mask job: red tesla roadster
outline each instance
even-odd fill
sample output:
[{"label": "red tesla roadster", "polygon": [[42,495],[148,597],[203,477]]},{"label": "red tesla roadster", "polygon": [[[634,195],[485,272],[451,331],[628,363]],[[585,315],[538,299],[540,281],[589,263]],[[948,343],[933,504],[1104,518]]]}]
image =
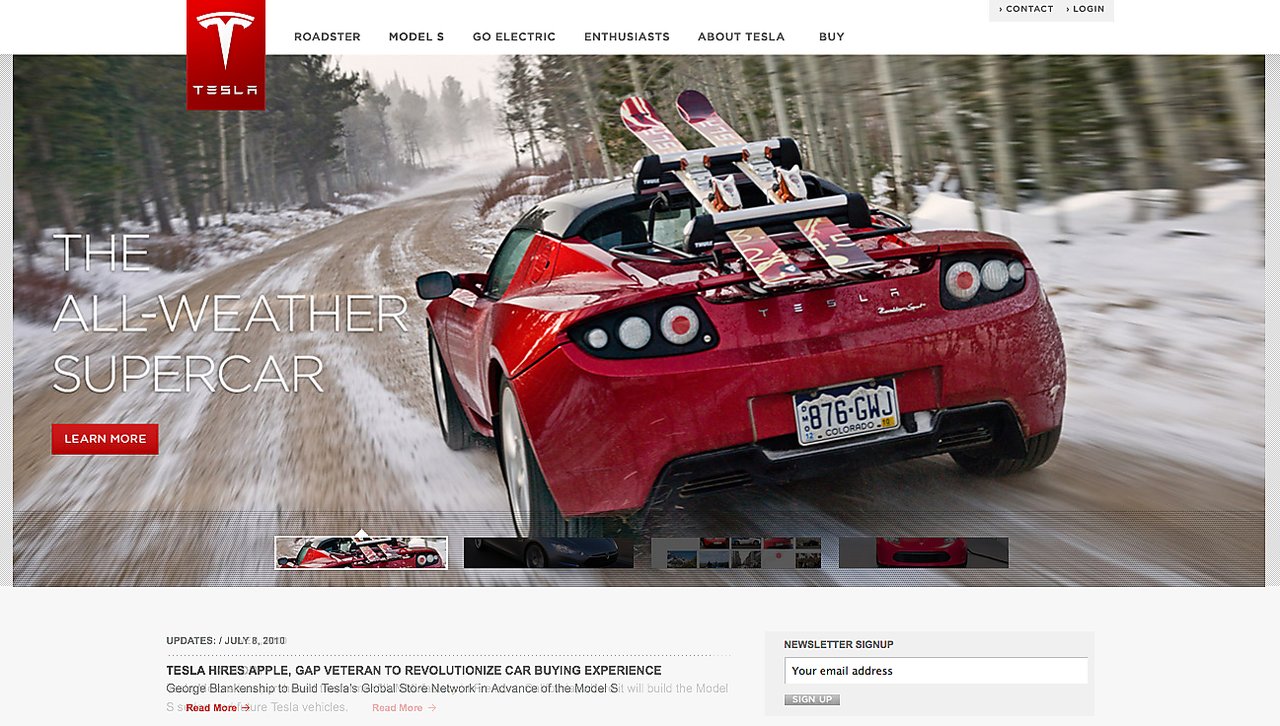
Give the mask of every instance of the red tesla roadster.
[{"label": "red tesla roadster", "polygon": [[876,555],[877,565],[884,567],[961,567],[966,565],[968,557],[967,545],[964,538],[894,538],[876,538]]},{"label": "red tesla roadster", "polygon": [[279,569],[386,568],[445,568],[445,562],[436,549],[423,545],[415,545],[397,538],[381,538],[323,537],[305,541],[295,556],[278,558],[277,565]]},{"label": "red tesla roadster", "polygon": [[[508,233],[485,273],[426,273],[416,283],[426,306],[434,397],[445,442],[458,450],[478,436],[496,438],[517,536],[597,536],[599,515],[633,516],[672,496],[687,496],[745,484],[796,480],[847,467],[943,454],[976,475],[1002,475],[1029,470],[1048,461],[1058,442],[1065,395],[1065,361],[1059,328],[1033,266],[1016,242],[1000,235],[970,231],[913,232],[902,219],[816,175],[788,171],[794,200],[797,177],[803,179],[802,200],[775,204],[749,183],[738,187],[740,209],[724,212],[692,194],[681,169],[694,162],[729,178],[746,152],[716,148],[690,152],[678,165],[660,154],[640,160],[634,180],[609,183],[547,199],[529,211]],[[817,215],[839,226],[838,245],[857,245],[873,262],[853,272],[837,270],[796,225]],[[767,281],[751,251],[728,234],[745,229],[764,234],[801,274]],[[774,159],[786,159],[794,143],[776,138]]]}]

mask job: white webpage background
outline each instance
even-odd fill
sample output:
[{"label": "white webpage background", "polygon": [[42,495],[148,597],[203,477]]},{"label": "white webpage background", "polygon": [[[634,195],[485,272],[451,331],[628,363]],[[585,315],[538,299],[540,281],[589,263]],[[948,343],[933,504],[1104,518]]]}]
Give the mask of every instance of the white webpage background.
[{"label": "white webpage background", "polygon": [[[403,611],[409,622],[435,625],[414,630],[413,642],[486,653],[524,652],[653,652],[661,650],[732,653],[719,677],[735,685],[732,710],[699,711],[654,697],[645,707],[606,714],[613,723],[763,723],[763,632],[785,630],[916,629],[925,621],[953,630],[1089,630],[1096,636],[1096,723],[1263,723],[1275,718],[1276,588],[1248,589],[995,589],[757,589],[417,589],[394,592],[360,589],[3,589],[0,608],[10,623],[2,669],[5,720],[21,723],[153,723],[162,720],[165,635],[195,632],[264,632],[288,634],[299,652],[373,652],[406,642],[404,622],[386,617],[359,629],[322,628],[307,615],[322,597],[328,610],[354,611],[375,605]],[[389,29],[446,31],[449,41],[435,46],[361,42],[359,53],[636,52],[709,52],[695,41],[697,30],[781,29],[788,43],[725,46],[716,53],[1263,53],[1279,51],[1273,6],[1244,1],[1118,0],[1115,23],[989,23],[984,0],[908,0],[896,3],[808,3],[803,17],[787,18],[777,5],[734,3],[741,20],[713,20],[720,5],[640,12],[634,4],[559,2],[552,6],[526,3],[432,4],[269,0],[269,53],[356,52],[354,48],[292,43],[293,29],[351,29],[378,37]],[[0,53],[183,54],[182,2],[154,0],[134,3],[42,2],[10,10],[0,29]],[[12,237],[12,58],[0,59],[0,186],[4,191],[0,231]],[[1276,152],[1280,106],[1274,81],[1267,81],[1267,237],[1275,240],[1280,166]],[[482,30],[555,30],[562,40],[551,47],[472,43],[470,33]],[[605,45],[576,42],[584,30],[669,30],[670,44]],[[605,715],[513,707],[500,715],[532,722]],[[855,41],[837,46],[803,42],[821,29],[870,28]],[[1277,581],[1276,496],[1268,502],[1268,582]],[[578,627],[583,612],[609,612],[617,624],[607,629]],[[1268,298],[1268,358],[1280,354],[1273,299]],[[482,713],[444,712],[440,723],[484,723]],[[1276,382],[1268,380],[1268,430],[1276,431]],[[11,314],[11,250],[6,246],[5,304]],[[541,626],[530,629],[514,611],[538,612]],[[12,327],[6,324],[3,352],[11,367]],[[2,570],[11,575],[11,543],[6,539]],[[308,718],[311,723],[352,722],[348,716]],[[12,410],[5,415],[11,472]],[[1268,287],[1280,286],[1280,272],[1268,267]],[[1268,79],[1276,79],[1280,64],[1268,57]],[[672,628],[673,619],[689,620],[690,628]],[[1272,470],[1280,453],[1267,452]],[[895,719],[900,724],[936,722]]]}]

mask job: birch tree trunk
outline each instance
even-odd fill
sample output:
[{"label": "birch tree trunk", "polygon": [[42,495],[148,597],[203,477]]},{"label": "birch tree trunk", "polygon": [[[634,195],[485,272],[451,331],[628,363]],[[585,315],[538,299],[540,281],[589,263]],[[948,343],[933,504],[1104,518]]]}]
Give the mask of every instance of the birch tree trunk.
[{"label": "birch tree trunk", "polygon": [[218,111],[217,120],[219,135],[219,171],[220,181],[218,205],[221,212],[221,224],[225,227],[228,223],[229,199],[229,172],[227,164],[227,139],[225,117],[226,111]]},{"label": "birch tree trunk", "polygon": [[897,92],[888,56],[876,55],[875,60],[876,75],[890,137],[892,165],[898,210],[905,218],[909,213],[911,202],[911,190],[905,167],[904,160],[902,120],[898,106]]},{"label": "birch tree trunk", "polygon": [[252,209],[253,194],[250,185],[250,180],[248,150],[245,116],[245,111],[237,111],[238,137],[241,184],[242,210],[248,210]]},{"label": "birch tree trunk", "polygon": [[794,56],[791,60],[791,68],[797,92],[796,96],[801,116],[804,141],[802,148],[812,168],[821,173],[829,173],[830,169],[823,152],[816,114],[814,108],[813,98],[805,78],[801,59]]},{"label": "birch tree trunk", "polygon": [[1195,213],[1197,206],[1196,191],[1198,184],[1198,174],[1193,161],[1188,154],[1187,139],[1169,91],[1167,59],[1150,55],[1134,57],[1143,90],[1147,109],[1155,126],[1165,164],[1171,174],[1178,192],[1175,213],[1179,215]]},{"label": "birch tree trunk", "polygon": [[[54,200],[63,229],[66,234],[74,234],[80,223],[76,208],[58,172],[48,175],[47,183]],[[33,140],[40,160],[43,165],[52,165],[53,159],[52,142],[46,129],[44,118],[37,113],[33,113],[29,119]]]},{"label": "birch tree trunk", "polygon": [[995,56],[983,56],[981,66],[989,112],[992,117],[995,181],[998,201],[1001,208],[1015,212],[1017,208],[1016,174],[1016,163],[1012,147],[1012,134],[1007,102],[999,58]]},{"label": "birch tree trunk", "polygon": [[[568,163],[573,189],[580,188],[582,180],[590,176],[589,170],[579,171],[586,166],[580,163],[575,145],[575,140],[566,135],[564,139],[564,148]],[[569,126],[563,103],[552,104],[557,124],[562,129],[568,129]]]},{"label": "birch tree trunk", "polygon": [[581,100],[604,166],[605,175],[612,179],[618,177],[618,172],[608,152],[602,132],[602,122],[598,104],[585,67],[580,56],[573,59],[575,73],[580,83]]},{"label": "birch tree trunk", "polygon": [[[728,66],[737,64],[737,59],[730,57],[716,57],[714,64],[714,71],[718,91],[714,100],[722,104],[726,113],[722,114],[731,126],[740,129],[743,116],[740,111],[738,98],[736,94],[732,92],[733,84],[730,78]],[[754,137],[750,140],[754,140],[759,137]]]},{"label": "birch tree trunk", "polygon": [[197,141],[197,165],[198,173],[190,175],[189,183],[195,188],[188,190],[195,202],[197,214],[196,219],[196,228],[209,225],[208,215],[212,206],[209,200],[210,192],[210,185],[208,177],[208,171],[210,167],[206,153],[206,147],[202,136]]},{"label": "birch tree trunk", "polygon": [[1055,202],[1061,197],[1060,184],[1054,152],[1054,142],[1050,112],[1053,105],[1053,98],[1049,75],[1050,71],[1048,57],[1038,56],[1031,59],[1033,76],[1032,85],[1033,101],[1032,106],[1034,150],[1038,169],[1038,186],[1046,202],[1054,208],[1054,218],[1060,234],[1065,235],[1069,233],[1065,219]]},{"label": "birch tree trunk", "polygon": [[144,162],[144,168],[147,184],[155,211],[159,233],[164,236],[172,236],[174,232],[166,199],[165,180],[160,148],[146,121],[140,120],[137,129]]},{"label": "birch tree trunk", "polygon": [[634,92],[634,95],[644,97],[645,91],[640,64],[635,55],[628,54],[625,58]]},{"label": "birch tree trunk", "polygon": [[959,113],[959,108],[937,69],[938,59],[930,58],[925,61],[924,70],[933,95],[938,102],[943,127],[948,137],[953,156],[959,169],[962,196],[972,204],[977,228],[985,231],[985,224],[979,197],[980,190],[976,164],[964,122]]},{"label": "birch tree trunk", "polygon": [[24,188],[14,188],[14,219],[16,223],[15,231],[21,241],[28,272],[35,270],[34,260],[39,251],[39,245],[42,232],[32,194]]},{"label": "birch tree trunk", "polygon": [[852,182],[855,190],[865,195],[869,194],[864,157],[861,142],[861,121],[856,111],[856,101],[853,93],[846,93],[843,98],[842,108],[847,137],[847,142],[851,159]]},{"label": "birch tree trunk", "polygon": [[1104,58],[1097,56],[1083,56],[1083,62],[1087,65],[1091,81],[1098,92],[1106,115],[1112,120],[1118,147],[1123,160],[1125,183],[1134,196],[1133,222],[1146,221],[1150,216],[1150,210],[1144,196],[1151,187],[1149,173],[1134,114],[1125,99]]},{"label": "birch tree trunk", "polygon": [[753,139],[761,139],[765,137],[765,132],[758,117],[755,112],[755,106],[750,87],[745,75],[742,58],[734,58],[730,63],[734,89],[732,94],[738,98],[740,105],[745,116]]},{"label": "birch tree trunk", "polygon": [[1222,78],[1224,92],[1238,136],[1238,147],[1252,174],[1260,178],[1263,174],[1264,145],[1263,116],[1259,102],[1259,96],[1251,86],[1244,60],[1241,56],[1221,56],[1217,63],[1219,74]]},{"label": "birch tree trunk", "polygon": [[825,157],[828,171],[836,173],[841,179],[847,179],[848,173],[839,162],[838,150],[826,117],[827,104],[821,70],[816,56],[806,55],[804,61],[808,79],[808,94],[813,110],[818,151]]},{"label": "birch tree trunk", "polygon": [[783,80],[776,56],[767,55],[763,57],[766,70],[766,76],[769,88],[773,112],[777,129],[778,135],[784,137],[792,137],[792,132],[783,91]]}]

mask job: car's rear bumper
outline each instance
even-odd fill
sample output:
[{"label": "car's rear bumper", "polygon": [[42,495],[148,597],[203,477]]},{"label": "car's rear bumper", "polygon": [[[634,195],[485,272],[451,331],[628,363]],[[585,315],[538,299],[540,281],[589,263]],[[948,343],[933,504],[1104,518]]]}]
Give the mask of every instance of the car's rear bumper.
[{"label": "car's rear bumper", "polygon": [[825,475],[850,466],[882,464],[984,446],[997,446],[1011,458],[1025,455],[1025,443],[1017,417],[1011,406],[1002,401],[930,412],[905,414],[902,428],[886,433],[837,441],[825,445],[800,447],[793,437],[782,437],[679,458],[664,466],[649,502],[658,504],[671,497],[686,497],[747,484],[774,484]]},{"label": "car's rear bumper", "polygon": [[[743,344],[735,345],[722,327],[722,345],[713,350],[689,355],[635,360],[601,360],[569,344],[558,347],[512,381],[533,449],[559,507],[566,516],[635,512],[665,493],[717,488],[716,477],[774,481],[804,478],[855,462],[882,463],[994,443],[1017,455],[1027,438],[1061,425],[1065,389],[1065,363],[1058,328],[1048,303],[1030,279],[1027,289],[1011,300],[925,318],[887,318],[874,328],[846,331],[793,342],[768,342],[794,329],[778,329],[773,318],[751,316],[747,325],[770,325],[769,329],[733,331]],[[903,424],[897,431],[808,447],[797,445],[792,393],[861,380],[894,378]],[[726,310],[711,310],[712,317],[728,315]]]}]

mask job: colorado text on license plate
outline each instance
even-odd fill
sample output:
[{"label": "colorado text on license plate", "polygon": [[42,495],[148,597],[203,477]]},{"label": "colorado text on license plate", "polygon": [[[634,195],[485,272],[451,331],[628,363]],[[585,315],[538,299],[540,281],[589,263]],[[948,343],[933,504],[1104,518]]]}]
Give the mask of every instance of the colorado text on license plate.
[{"label": "colorado text on license plate", "polygon": [[900,425],[894,380],[886,380],[839,386],[793,396],[799,444],[808,445],[894,429]]}]

